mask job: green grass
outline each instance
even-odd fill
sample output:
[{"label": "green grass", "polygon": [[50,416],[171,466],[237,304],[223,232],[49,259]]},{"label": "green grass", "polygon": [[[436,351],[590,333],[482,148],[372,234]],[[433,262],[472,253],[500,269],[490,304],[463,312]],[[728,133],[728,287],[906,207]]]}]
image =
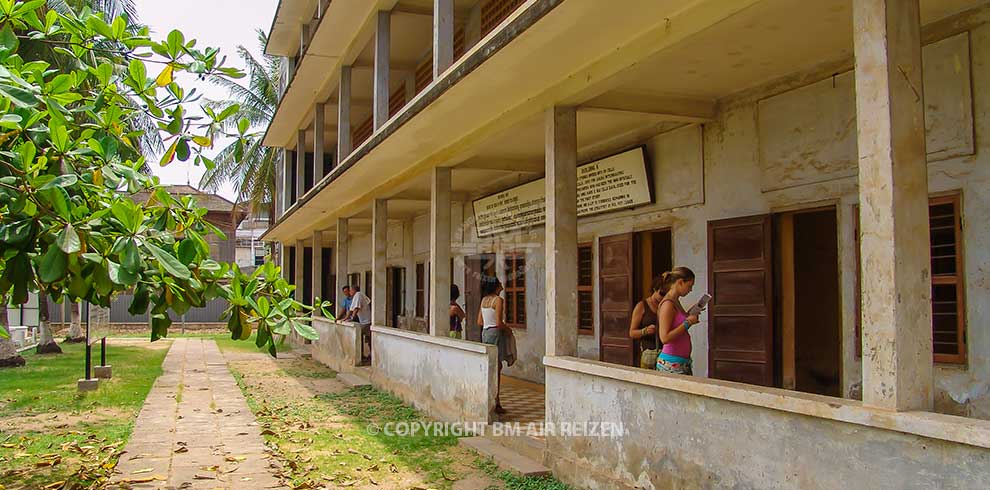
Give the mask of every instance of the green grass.
[{"label": "green grass", "polygon": [[[113,380],[102,380],[98,391],[82,394],[76,392],[76,381],[84,375],[84,346],[80,344],[61,344],[64,354],[39,356],[31,352],[25,353],[26,367],[0,370],[0,418],[7,422],[21,421],[22,430],[0,434],[0,485],[10,488],[41,488],[51,483],[64,480],[78,482],[81,488],[99,488],[110,473],[133,428],[133,422],[154,381],[161,373],[161,364],[167,351],[163,349],[108,345],[107,360],[114,367]],[[98,363],[98,346],[92,354]]]},{"label": "green grass", "polygon": [[[84,377],[84,359],[85,347],[81,344],[61,344],[63,355],[38,355],[30,351],[22,354],[28,364],[24,367],[0,370],[0,417],[49,412],[76,412],[103,407],[111,407],[125,409],[136,409],[141,406],[153,382],[162,372],[161,367],[166,351],[136,347],[107,345],[107,362],[114,366],[113,379],[101,381],[99,390],[91,393],[79,394],[76,389],[77,380]],[[92,350],[94,365],[99,364],[99,346],[95,345]]]},{"label": "green grass", "polygon": [[480,457],[475,460],[475,466],[481,470],[491,478],[501,480],[504,486],[504,490],[571,490],[569,486],[557,480],[553,476],[535,477],[527,477],[505,470],[500,470],[498,466],[492,458],[486,458]]}]

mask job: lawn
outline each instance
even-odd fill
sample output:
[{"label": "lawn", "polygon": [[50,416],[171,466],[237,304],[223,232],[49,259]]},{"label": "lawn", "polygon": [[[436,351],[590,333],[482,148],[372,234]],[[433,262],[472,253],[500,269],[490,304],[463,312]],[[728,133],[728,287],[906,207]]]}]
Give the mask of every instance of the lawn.
[{"label": "lawn", "polygon": [[490,461],[459,445],[456,437],[419,434],[405,437],[389,436],[376,429],[385,426],[386,422],[429,422],[428,418],[396,397],[368,386],[349,388],[335,379],[335,373],[314,361],[293,356],[276,359],[243,348],[243,342],[219,341],[228,358],[228,365],[257,417],[265,438],[283,468],[279,471],[291,488],[345,488],[358,489],[397,488],[421,490],[463,488],[521,490],[567,490],[566,486],[551,478],[526,478],[500,470]]},{"label": "lawn", "polygon": [[[102,380],[98,391],[82,394],[77,393],[76,381],[84,375],[84,346],[80,344],[62,344],[64,354],[40,356],[30,352],[23,354],[27,363],[25,367],[0,370],[0,486],[9,490],[23,488],[64,488],[59,482],[69,482],[67,488],[99,488],[102,481],[109,476],[123,447],[130,435],[135,418],[154,381],[161,373],[161,364],[167,351],[167,343],[136,342],[131,345],[117,345],[112,340],[107,349],[108,363],[114,366],[113,380]],[[96,345],[92,356],[98,363],[99,349]]]}]

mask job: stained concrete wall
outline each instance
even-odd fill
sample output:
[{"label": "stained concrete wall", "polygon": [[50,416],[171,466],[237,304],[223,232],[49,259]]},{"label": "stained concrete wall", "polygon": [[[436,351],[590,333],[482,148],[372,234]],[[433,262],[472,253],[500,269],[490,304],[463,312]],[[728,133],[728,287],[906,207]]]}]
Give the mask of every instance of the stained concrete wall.
[{"label": "stained concrete wall", "polygon": [[494,346],[384,327],[372,327],[373,356],[371,381],[376,387],[387,390],[433,417],[450,422],[490,422],[495,404],[496,388],[496,351]]},{"label": "stained concrete wall", "polygon": [[312,343],[311,352],[313,359],[339,372],[350,372],[361,363],[361,346],[360,327],[356,324],[348,322],[333,322],[320,317],[314,317],[312,325],[319,335],[319,339]]},{"label": "stained concrete wall", "polygon": [[829,489],[836,488],[959,489],[984,488],[990,479],[990,449],[756,406],[660,388],[633,381],[637,377],[660,377],[659,373],[643,371],[626,376],[630,381],[595,376],[572,370],[547,367],[547,422],[604,422],[621,425],[628,433],[620,438],[547,436],[548,462],[557,477],[579,488],[596,489],[632,488],[643,489],[702,488],[766,489]]}]

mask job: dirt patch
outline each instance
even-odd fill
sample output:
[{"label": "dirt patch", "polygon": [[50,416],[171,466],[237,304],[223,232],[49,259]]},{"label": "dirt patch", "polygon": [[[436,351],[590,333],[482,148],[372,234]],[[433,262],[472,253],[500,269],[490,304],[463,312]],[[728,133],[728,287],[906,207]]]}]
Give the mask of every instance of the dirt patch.
[{"label": "dirt patch", "polygon": [[94,411],[76,414],[62,412],[31,415],[10,415],[0,419],[0,433],[11,434],[34,432],[45,432],[76,427],[83,422],[91,424],[105,421],[131,418],[135,415],[132,411],[113,408],[101,408],[98,412]]},{"label": "dirt patch", "polygon": [[[292,399],[313,398],[321,394],[340,392],[347,387],[335,378],[336,373],[314,361],[293,356],[285,356],[281,354],[279,358],[275,359],[263,353],[224,352],[224,355],[233,371],[242,376],[244,385],[251,390],[252,394],[260,398],[271,400],[281,398]],[[278,382],[272,382],[272,376],[278,376]]]}]

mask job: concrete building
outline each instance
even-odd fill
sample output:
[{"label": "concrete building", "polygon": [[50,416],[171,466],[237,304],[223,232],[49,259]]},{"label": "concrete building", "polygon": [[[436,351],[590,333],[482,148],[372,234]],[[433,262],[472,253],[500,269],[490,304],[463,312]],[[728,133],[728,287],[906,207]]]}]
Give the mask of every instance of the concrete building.
[{"label": "concrete building", "polygon": [[[520,360],[503,374],[530,382],[504,385],[518,401],[537,399],[533,412],[521,413],[506,399],[507,420],[621,423],[623,437],[580,437],[557,432],[525,442],[562,480],[586,488],[978,488],[990,481],[990,195],[990,5],[974,0],[488,0],[280,1],[266,53],[285,57],[288,77],[265,143],[283,149],[275,223],[262,237],[281,248],[285,273],[302,299],[331,296],[345,283],[360,283],[373,300],[371,381],[444,421],[494,421],[495,349],[478,342],[479,280],[488,274],[501,277]],[[699,326],[692,328],[694,377],[634,369],[639,346],[628,338],[630,312],[654,276],[674,265],[688,266],[698,274],[692,301],[707,290],[716,299]],[[339,370],[354,370],[361,359],[356,326],[320,320],[314,356]],[[460,285],[469,322],[466,340],[448,338],[448,287]]]}]

